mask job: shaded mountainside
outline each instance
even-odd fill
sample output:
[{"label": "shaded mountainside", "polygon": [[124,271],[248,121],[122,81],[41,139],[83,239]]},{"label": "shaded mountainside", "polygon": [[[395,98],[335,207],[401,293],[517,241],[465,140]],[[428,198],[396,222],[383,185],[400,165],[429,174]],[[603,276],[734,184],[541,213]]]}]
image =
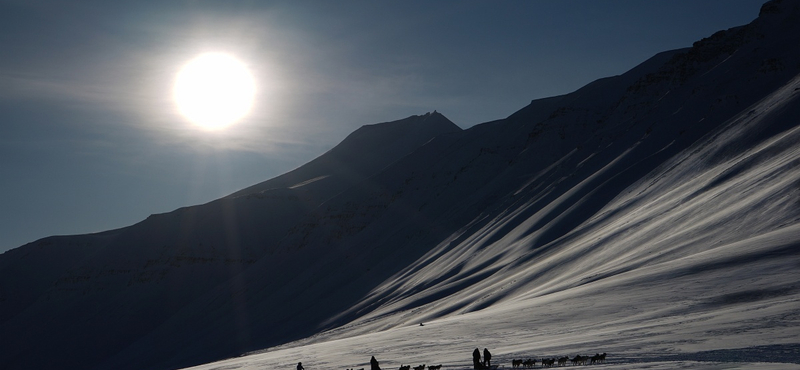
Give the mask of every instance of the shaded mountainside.
[{"label": "shaded mountainside", "polygon": [[[792,46],[799,41],[797,4],[787,3],[785,11],[765,14],[751,25],[720,32],[688,49],[662,53],[624,75],[600,80],[568,95],[537,101],[504,120],[469,129],[433,163],[403,167],[403,163],[381,174],[383,187],[372,194],[402,194],[402,199],[343,244],[365,244],[403,251],[425,244],[426,255],[375,288],[359,304],[337,317],[355,320],[339,331],[350,335],[417,323],[448,315],[471,312],[520,297],[552,293],[595,280],[673,260],[797,224],[800,198],[798,162],[798,139],[800,51]],[[345,210],[368,192],[359,189],[337,199]],[[409,163],[424,162],[410,156]],[[317,234],[329,232],[317,227]]]},{"label": "shaded mountainside", "polygon": [[271,190],[289,188],[309,198],[312,203],[308,206],[313,207],[344,190],[366,179],[424,144],[435,136],[458,132],[462,130],[441,114],[434,112],[419,116],[414,116],[398,121],[363,126],[348,136],[338,145],[326,153],[306,164],[285,174],[234,193],[228,197],[255,196],[267,193]]},{"label": "shaded mountainside", "polygon": [[[462,130],[437,112],[360,128],[331,151],[295,170],[210,203],[153,216],[131,227],[98,234],[46,238],[3,254],[0,258],[0,330],[5,339],[0,359],[5,368],[164,369],[207,362],[304,338],[300,343],[321,342],[493,309],[507,314],[509,322],[529,320],[511,311],[565,298],[571,294],[600,295],[603,290],[582,291],[589,285],[632,297],[655,287],[718,298],[717,305],[800,296],[794,265],[800,251],[800,121],[800,7],[794,2],[774,1],[749,25],[718,32],[689,48],[661,53],[624,74],[598,80],[570,94],[535,101],[509,117]],[[759,279],[766,271],[783,274],[777,279]],[[708,309],[708,301],[684,309]],[[647,296],[653,306],[669,304]]]},{"label": "shaded mountainside", "polygon": [[[302,225],[308,214],[322,202],[353,183],[361,181],[439,135],[461,130],[438,112],[396,121],[362,127],[333,149],[308,164],[277,178],[204,205],[182,208],[170,213],[154,215],[136,225],[96,235],[49,237],[6,253],[0,259],[0,273],[4,277],[0,283],[0,323],[3,333],[21,333],[2,350],[2,362],[10,368],[53,366],[61,368],[90,368],[117,356],[124,364],[103,366],[114,368],[137,368],[159,364],[165,367],[219,358],[313,334],[320,316],[331,316],[338,307],[322,308],[311,314],[306,326],[291,324],[285,316],[297,314],[296,304],[277,305],[273,302],[288,300],[284,297],[275,301],[249,300],[251,289],[276,290],[293,287],[291,279],[304,271],[315,255],[304,252],[280,253],[276,245],[283,237]],[[250,312],[273,312],[248,318],[247,324],[260,332],[252,337],[237,336],[240,340],[223,339],[242,330],[238,315]],[[240,276],[249,269],[262,271],[264,285],[252,286]],[[204,336],[210,337],[201,343],[209,347],[182,354],[195,339]],[[197,332],[175,329],[173,325],[186,323],[203,328]],[[213,303],[222,303],[211,312],[206,309]],[[141,346],[148,356],[142,357],[136,346]],[[45,357],[36,356],[43,351],[49,354]],[[132,353],[133,362],[125,353]]]}]

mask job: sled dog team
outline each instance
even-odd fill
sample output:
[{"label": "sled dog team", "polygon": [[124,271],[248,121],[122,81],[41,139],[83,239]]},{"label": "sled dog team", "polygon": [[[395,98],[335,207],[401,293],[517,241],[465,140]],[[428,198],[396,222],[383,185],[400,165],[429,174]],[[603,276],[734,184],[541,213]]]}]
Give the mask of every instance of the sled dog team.
[{"label": "sled dog team", "polygon": [[[400,370],[425,370],[426,368],[430,370],[441,370],[442,366],[441,364],[439,365],[433,365],[427,366],[426,364],[422,364],[424,365],[416,366],[412,368],[411,365],[401,365],[399,369]],[[348,370],[366,370],[363,368],[357,369],[353,368],[351,369],[345,369]]]},{"label": "sled dog team", "polygon": [[[551,367],[555,365],[564,366],[569,362],[573,365],[580,365],[605,363],[606,352],[589,357],[578,355],[571,359],[567,356],[556,358],[543,358],[538,361],[542,367]],[[473,361],[475,366],[475,370],[492,370],[497,369],[497,365],[492,366],[490,362],[491,354],[484,348],[484,361],[481,361],[479,350],[477,348],[473,354]],[[512,359],[512,368],[534,368],[537,362],[536,359],[529,358],[525,360],[517,359]],[[426,370],[426,363],[412,368],[411,365],[401,365],[398,370]],[[371,370],[381,370],[377,361],[373,355],[370,362]],[[435,365],[427,366],[427,370],[441,370],[442,365]],[[302,363],[298,363],[297,370],[304,370]],[[347,369],[348,370],[364,370],[364,368],[358,369]]]},{"label": "sled dog team", "polygon": [[[427,366],[428,370],[440,370],[442,366],[441,363],[440,365],[435,365]],[[410,370],[412,369],[411,365],[401,365],[399,369],[400,370]],[[421,365],[413,367],[413,370],[425,370],[426,364]]]},{"label": "sled dog team", "polygon": [[[566,366],[568,361],[573,365],[581,365],[592,364],[605,363],[606,353],[596,354],[592,357],[577,355],[572,359],[567,356],[557,358],[543,358],[538,361],[542,367],[551,367],[557,364],[559,366]],[[523,359],[514,359],[512,362],[512,368],[531,368],[535,367],[537,360],[533,359],[521,360]]]}]

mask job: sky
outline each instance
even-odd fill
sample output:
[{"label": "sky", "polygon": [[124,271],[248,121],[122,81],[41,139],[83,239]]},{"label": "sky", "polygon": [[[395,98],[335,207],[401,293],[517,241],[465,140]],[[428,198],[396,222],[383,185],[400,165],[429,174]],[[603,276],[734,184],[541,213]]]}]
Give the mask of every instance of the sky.
[{"label": "sky", "polygon": [[[330,149],[362,125],[391,121],[436,110],[463,128],[509,116],[535,99],[568,93],[596,79],[623,73],[658,52],[685,47],[720,30],[749,23],[757,16],[762,0],[618,0],[484,1],[458,0],[426,1],[100,1],[0,0],[0,253],[47,236],[97,232],[131,225],[155,214],[210,201],[294,169]],[[218,51],[238,58],[254,76],[256,95],[250,114],[222,131],[200,130],[179,113],[171,93],[180,68],[199,54]]]}]

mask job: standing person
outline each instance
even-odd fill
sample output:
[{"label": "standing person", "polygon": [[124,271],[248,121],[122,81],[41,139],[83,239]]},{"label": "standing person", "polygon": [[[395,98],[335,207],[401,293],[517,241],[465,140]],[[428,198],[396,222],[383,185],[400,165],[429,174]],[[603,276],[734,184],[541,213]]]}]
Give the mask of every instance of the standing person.
[{"label": "standing person", "polygon": [[481,357],[480,351],[477,347],[473,352],[473,360],[474,370],[482,370]]},{"label": "standing person", "polygon": [[303,367],[301,362],[298,362],[297,366],[297,370],[304,370],[304,367]]},{"label": "standing person", "polygon": [[371,369],[372,370],[381,370],[378,362],[374,356],[372,356],[370,361]]},{"label": "standing person", "polygon": [[491,354],[487,348],[484,348],[483,352],[484,356],[484,364],[487,368],[491,367],[491,363],[490,362],[491,358]]}]

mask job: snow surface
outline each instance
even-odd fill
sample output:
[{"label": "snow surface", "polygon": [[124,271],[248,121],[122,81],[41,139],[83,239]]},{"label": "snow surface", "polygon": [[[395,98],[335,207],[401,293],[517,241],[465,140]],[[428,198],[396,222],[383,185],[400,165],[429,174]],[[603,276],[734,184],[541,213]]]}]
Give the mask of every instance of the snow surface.
[{"label": "snow surface", "polygon": [[661,53],[623,75],[598,80],[571,94],[538,100],[508,117],[461,131],[438,112],[361,128],[328,153],[294,171],[207,204],[152,216],[136,225],[99,234],[47,238],[0,255],[0,360],[4,368],[121,369],[166,369],[205,363],[200,369],[293,368],[301,360],[307,370],[362,368],[374,354],[386,370],[405,365],[443,364],[445,369],[469,369],[473,348],[490,348],[496,363],[508,368],[512,359],[609,354],[604,368],[799,368],[800,359],[800,48],[800,3],[775,1],[766,4],[761,16],[749,25],[719,32],[689,48]]},{"label": "snow surface", "polygon": [[[308,370],[367,367],[370,356],[375,355],[388,370],[404,364],[445,364],[445,368],[470,369],[472,348],[491,348],[494,362],[510,368],[511,359],[588,355],[607,351],[608,363],[594,366],[611,369],[665,369],[688,368],[719,369],[800,369],[800,225],[796,220],[800,179],[800,127],[795,127],[714,165],[708,163],[715,153],[748,134],[758,124],[797,99],[800,76],[731,121],[730,125],[692,146],[620,196],[564,238],[557,248],[512,269],[513,259],[525,258],[519,254],[504,262],[496,254],[472,252],[464,263],[483,267],[486,277],[468,287],[461,287],[447,298],[406,312],[392,308],[403,303],[400,298],[351,325],[290,344],[193,369],[234,369],[291,368],[300,360]],[[466,295],[469,302],[493,299],[501,302],[478,311],[431,320],[413,311],[459,311],[457,295]],[[413,287],[439,278],[454,262],[440,254],[435,262],[413,274],[413,280],[402,289],[409,295]],[[509,218],[497,220],[461,243],[478,243],[508,223]],[[524,238],[523,223],[494,243],[512,244]],[[559,270],[543,280],[530,272],[544,270],[547,264]],[[406,321],[403,325],[376,332],[387,320]],[[375,289],[376,294],[403,280],[399,278]],[[459,284],[456,276],[437,285]],[[780,119],[799,117],[796,108]],[[522,284],[524,294],[512,293]],[[502,274],[490,266],[503,265]],[[436,288],[427,288],[425,294],[435,294]],[[348,337],[347,332],[365,333]]]}]

